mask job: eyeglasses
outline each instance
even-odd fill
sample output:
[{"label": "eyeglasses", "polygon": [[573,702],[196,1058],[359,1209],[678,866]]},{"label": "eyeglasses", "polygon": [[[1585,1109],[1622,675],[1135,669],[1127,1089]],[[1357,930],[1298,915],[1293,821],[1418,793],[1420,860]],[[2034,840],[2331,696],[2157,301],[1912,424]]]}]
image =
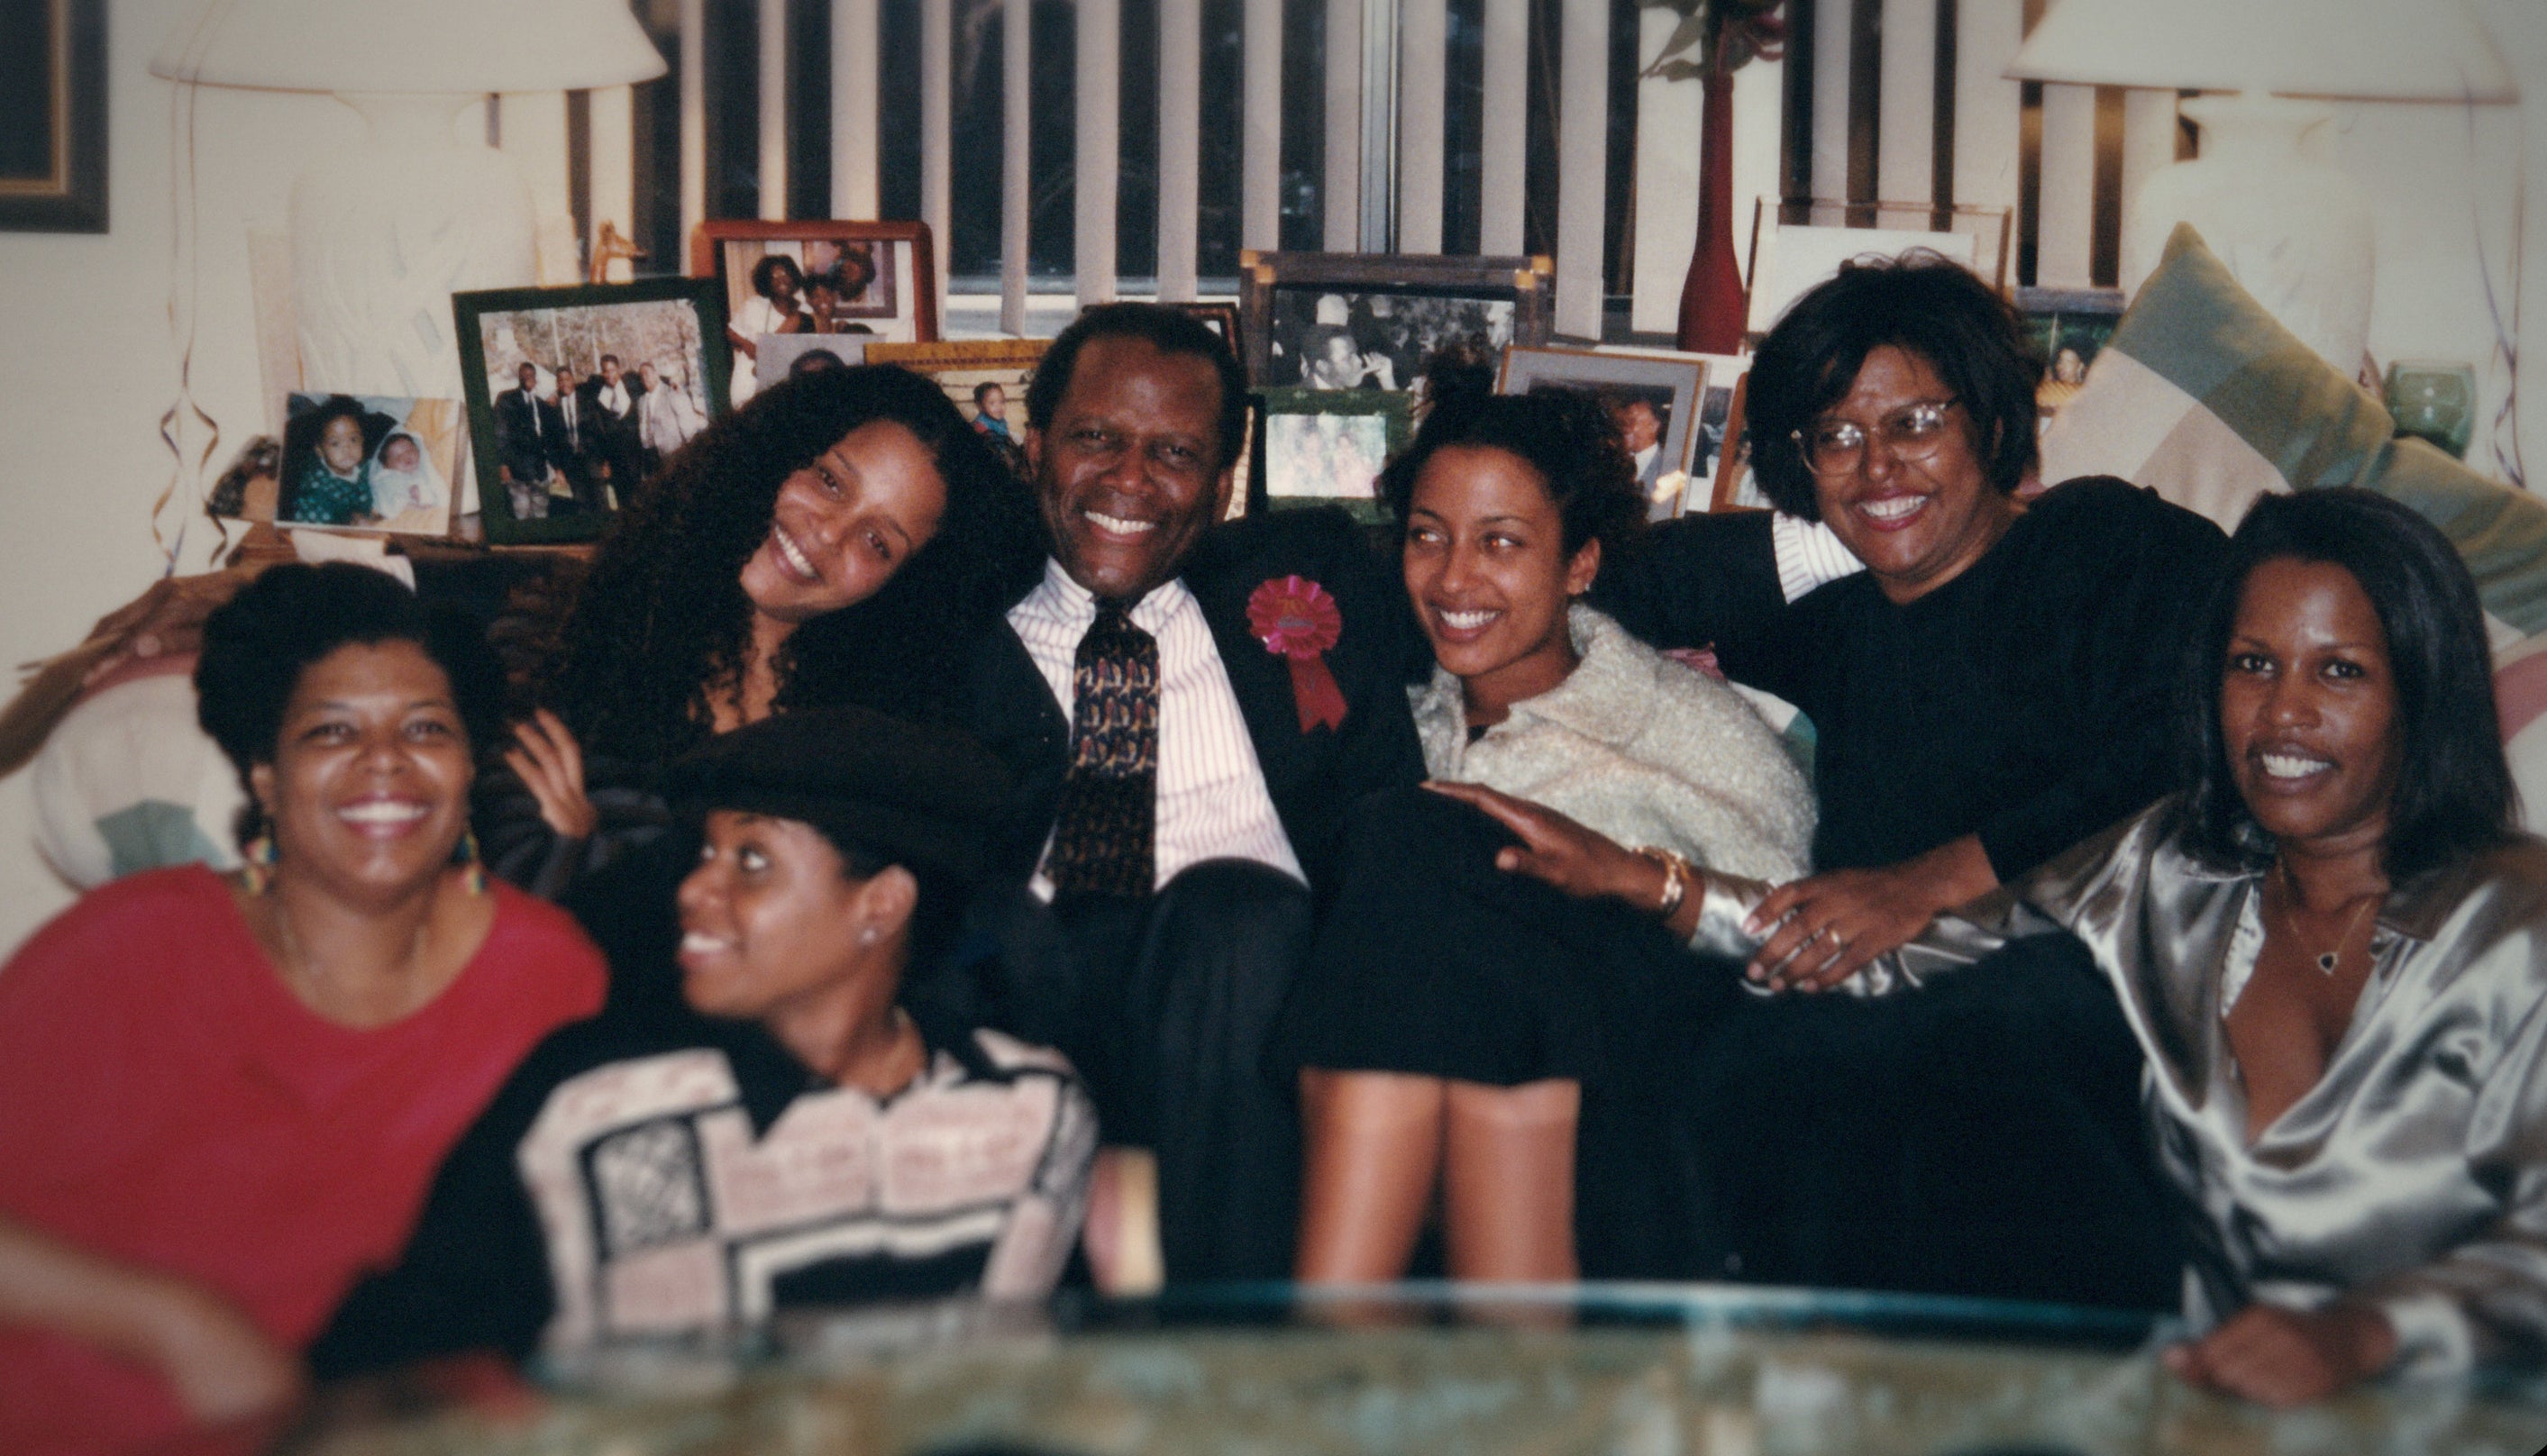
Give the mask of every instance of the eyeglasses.
[{"label": "eyeglasses", "polygon": [[1810,470],[1815,474],[1841,474],[1858,468],[1871,439],[1888,449],[1895,461],[1921,461],[1938,451],[1947,436],[1949,411],[1960,401],[1951,399],[1940,401],[1918,401],[1901,406],[1882,416],[1871,432],[1848,420],[1823,420],[1790,434]]}]

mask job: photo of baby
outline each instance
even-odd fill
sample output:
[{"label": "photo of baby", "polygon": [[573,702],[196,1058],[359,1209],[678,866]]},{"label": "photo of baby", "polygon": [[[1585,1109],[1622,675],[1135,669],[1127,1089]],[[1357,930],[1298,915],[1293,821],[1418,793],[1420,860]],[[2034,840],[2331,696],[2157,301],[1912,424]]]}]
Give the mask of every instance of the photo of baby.
[{"label": "photo of baby", "polygon": [[271,519],[278,525],[356,529],[419,535],[447,535],[451,529],[461,405],[455,400],[298,392],[288,395],[278,487]]}]

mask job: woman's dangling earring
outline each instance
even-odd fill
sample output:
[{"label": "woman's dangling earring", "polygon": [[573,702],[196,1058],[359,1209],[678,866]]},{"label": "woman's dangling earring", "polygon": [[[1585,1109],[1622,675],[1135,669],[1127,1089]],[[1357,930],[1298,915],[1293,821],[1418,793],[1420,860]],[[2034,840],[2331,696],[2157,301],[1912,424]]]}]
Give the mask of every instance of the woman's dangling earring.
[{"label": "woman's dangling earring", "polygon": [[260,832],[244,846],[241,870],[243,883],[249,894],[256,896],[268,894],[272,887],[272,867],[277,863],[277,851],[270,833]]},{"label": "woman's dangling earring", "polygon": [[465,868],[465,883],[469,893],[475,896],[483,896],[487,890],[487,877],[480,847],[473,830],[466,830],[458,846],[458,862]]}]

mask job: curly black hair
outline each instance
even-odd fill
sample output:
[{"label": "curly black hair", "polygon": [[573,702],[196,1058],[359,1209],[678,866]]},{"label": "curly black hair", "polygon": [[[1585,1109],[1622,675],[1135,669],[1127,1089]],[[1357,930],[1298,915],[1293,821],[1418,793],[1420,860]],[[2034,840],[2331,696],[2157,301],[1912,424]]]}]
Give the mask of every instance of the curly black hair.
[{"label": "curly black hair", "polygon": [[1819,520],[1815,481],[1794,437],[1849,392],[1869,353],[1889,346],[1924,360],[1962,405],[1972,427],[1972,447],[1991,487],[2011,494],[2038,462],[2036,392],[2043,373],[2012,304],[1970,270],[1930,250],[1914,249],[1896,259],[1873,255],[1844,263],[1836,276],[1802,295],[1775,324],[1757,351],[1747,381],[1746,426],[1760,487],[1779,510],[1809,520]]},{"label": "curly black hair", "polygon": [[887,419],[909,428],[933,460],[948,496],[936,534],[871,597],[799,626],[777,654],[778,709],[853,703],[911,718],[947,719],[968,642],[1040,568],[1034,511],[1024,490],[935,384],[897,366],[865,366],[801,375],[771,386],[695,437],[645,486],[601,543],[562,630],[560,650],[539,691],[587,748],[641,763],[666,762],[711,734],[713,694],[732,689],[747,656],[753,613],[739,576],[767,537],[782,482],[855,428]]},{"label": "curly black hair", "polygon": [[1537,472],[1561,517],[1563,550],[1569,557],[1591,539],[1601,541],[1605,563],[1615,561],[1640,544],[1648,509],[1621,436],[1605,404],[1593,393],[1570,389],[1544,389],[1518,396],[1453,392],[1436,402],[1412,444],[1388,464],[1379,477],[1379,490],[1401,527],[1408,517],[1419,475],[1435,453],[1453,446],[1498,449],[1526,463]]},{"label": "curly black hair", "polygon": [[[307,669],[346,645],[411,642],[442,667],[472,748],[495,742],[503,731],[505,687],[502,667],[477,621],[455,607],[427,607],[404,584],[383,572],[344,561],[318,564],[283,563],[268,569],[206,619],[195,675],[199,724],[228,757],[246,788],[253,767],[273,763],[288,703]],[[236,830],[242,847],[265,828],[264,817],[251,788]]]},{"label": "curly black hair", "polygon": [[797,276],[799,290],[804,286],[804,273],[794,258],[782,253],[773,253],[763,257],[755,263],[750,272],[750,282],[755,294],[763,298],[775,298],[772,281],[777,271],[783,267]]}]

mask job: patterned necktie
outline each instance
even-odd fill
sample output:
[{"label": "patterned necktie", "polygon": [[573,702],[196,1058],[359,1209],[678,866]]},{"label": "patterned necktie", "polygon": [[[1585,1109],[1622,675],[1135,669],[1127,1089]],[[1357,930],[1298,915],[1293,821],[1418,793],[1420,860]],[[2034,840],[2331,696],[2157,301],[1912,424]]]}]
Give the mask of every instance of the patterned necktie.
[{"label": "patterned necktie", "polygon": [[1072,895],[1145,896],[1153,890],[1159,696],[1158,648],[1154,638],[1129,622],[1129,603],[1099,600],[1097,617],[1076,650],[1072,759],[1063,786],[1047,870],[1057,897]]}]

